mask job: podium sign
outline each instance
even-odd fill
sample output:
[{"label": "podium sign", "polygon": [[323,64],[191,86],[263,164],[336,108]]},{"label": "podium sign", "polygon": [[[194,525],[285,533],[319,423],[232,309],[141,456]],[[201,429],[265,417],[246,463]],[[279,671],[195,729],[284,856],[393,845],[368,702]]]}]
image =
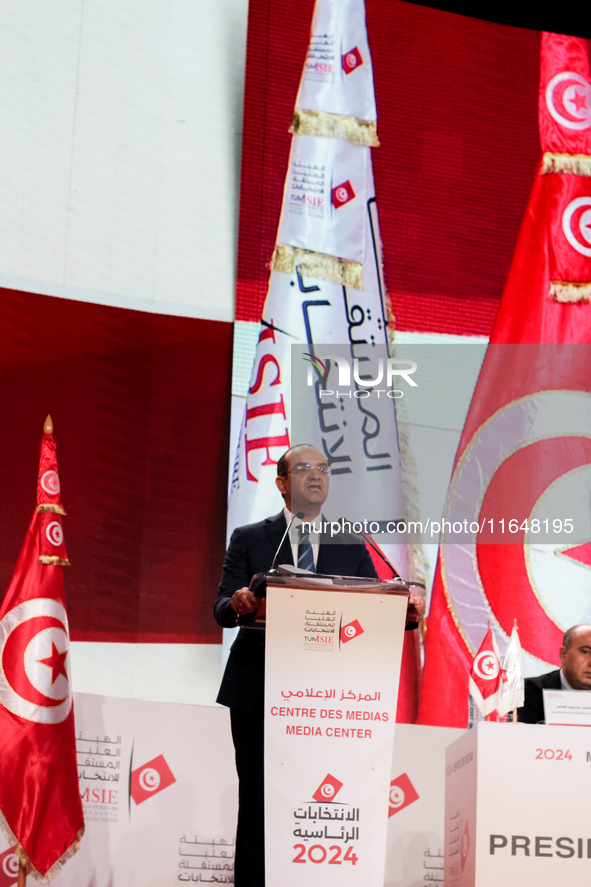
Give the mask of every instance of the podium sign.
[{"label": "podium sign", "polygon": [[479,723],[476,728],[464,734],[446,749],[445,846],[445,887],[520,887],[531,884],[540,887],[589,883],[591,879],[591,831],[587,809],[586,787],[589,779],[590,751],[589,731],[571,727],[519,724]]},{"label": "podium sign", "polygon": [[265,702],[265,767],[266,883],[288,887],[305,884],[342,887],[348,884],[383,887],[393,743],[400,667],[408,592],[311,589],[302,581],[298,587],[268,585]]}]

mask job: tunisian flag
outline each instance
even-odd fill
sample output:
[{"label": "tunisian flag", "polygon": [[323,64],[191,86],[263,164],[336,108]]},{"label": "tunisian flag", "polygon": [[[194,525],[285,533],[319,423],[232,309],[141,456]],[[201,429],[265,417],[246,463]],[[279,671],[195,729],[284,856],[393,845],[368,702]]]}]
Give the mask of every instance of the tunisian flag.
[{"label": "tunisian flag", "polygon": [[0,824],[23,865],[37,880],[47,883],[57,872],[63,862],[77,850],[84,828],[82,805],[79,793],[69,655],[69,631],[66,611],[62,565],[68,563],[61,523],[62,508],[54,440],[50,432],[42,438],[38,486],[38,501],[6,595],[0,609],[0,733],[3,742],[0,758]]},{"label": "tunisian flag", "polygon": [[501,682],[502,673],[499,654],[494,636],[490,628],[486,634],[472,664],[469,677],[469,689],[482,714],[487,716],[497,709],[498,701],[498,693]]},{"label": "tunisian flag", "polygon": [[465,521],[471,532],[442,537],[426,642],[424,677],[418,719],[420,723],[465,727],[467,719],[468,675],[473,657],[490,619],[502,651],[506,650],[516,616],[520,626],[525,677],[542,673],[559,666],[558,653],[564,630],[573,624],[591,621],[588,565],[591,561],[591,528],[588,505],[591,488],[591,370],[591,278],[591,86],[585,40],[546,33],[542,34],[539,109],[542,156],[491,339],[460,442],[443,517],[453,525]]}]

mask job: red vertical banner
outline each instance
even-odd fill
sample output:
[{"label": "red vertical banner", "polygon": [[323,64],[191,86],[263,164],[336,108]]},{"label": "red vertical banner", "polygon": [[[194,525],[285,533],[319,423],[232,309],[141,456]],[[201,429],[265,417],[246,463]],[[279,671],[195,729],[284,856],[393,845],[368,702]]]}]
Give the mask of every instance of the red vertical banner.
[{"label": "red vertical banner", "polygon": [[8,589],[0,609],[0,730],[3,740],[3,750],[0,759],[0,824],[24,867],[38,880],[53,876],[63,862],[77,850],[84,826],[77,772],[68,622],[62,569],[67,560],[61,521],[62,508],[52,428],[47,424],[41,447],[37,506],[28,530]]},{"label": "red vertical banner", "polygon": [[[541,144],[544,152],[526,212],[493,333],[460,441],[445,508],[445,520],[464,518],[478,522],[479,530],[462,545],[442,542],[429,619],[419,723],[465,726],[467,722],[468,672],[490,619],[503,654],[507,647],[515,616],[520,624],[525,676],[556,668],[562,633],[570,624],[589,621],[586,519],[582,497],[588,496],[591,473],[591,380],[590,376],[591,306],[591,88],[585,40],[547,33],[542,36],[539,108]],[[556,592],[557,576],[569,592],[569,608]],[[543,511],[550,502],[555,512]]]}]

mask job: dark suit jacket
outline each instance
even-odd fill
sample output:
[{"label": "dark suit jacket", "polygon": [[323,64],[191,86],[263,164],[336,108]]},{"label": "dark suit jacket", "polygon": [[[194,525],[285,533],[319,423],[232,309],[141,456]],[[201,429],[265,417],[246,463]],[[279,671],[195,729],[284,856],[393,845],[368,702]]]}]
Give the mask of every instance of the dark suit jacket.
[{"label": "dark suit jacket", "polygon": [[[269,570],[286,526],[285,516],[282,512],[257,523],[237,528],[232,534],[223,567],[222,577],[214,607],[214,615],[218,623],[225,627],[236,627],[237,617],[229,602],[235,591],[248,585],[255,574]],[[263,712],[264,704],[264,663],[265,631],[242,627],[232,647],[217,700],[221,704],[237,709]],[[317,573],[378,578],[370,556],[360,537],[349,534],[340,534],[338,544],[320,544],[316,569]],[[291,544],[288,536],[283,542],[276,564],[293,564]]]},{"label": "dark suit jacket", "polygon": [[524,686],[524,706],[517,709],[517,713],[518,721],[533,724],[545,721],[545,717],[543,699],[543,689],[561,690],[560,668],[551,672],[535,677],[525,679]]}]

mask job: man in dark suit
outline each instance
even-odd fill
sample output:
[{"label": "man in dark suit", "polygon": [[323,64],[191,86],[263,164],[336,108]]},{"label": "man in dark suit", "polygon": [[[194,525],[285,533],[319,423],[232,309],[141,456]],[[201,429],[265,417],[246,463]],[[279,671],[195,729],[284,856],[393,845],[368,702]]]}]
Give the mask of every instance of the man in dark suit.
[{"label": "man in dark suit", "polygon": [[[285,502],[284,511],[263,521],[235,529],[230,540],[214,610],[215,619],[224,627],[235,627],[239,616],[253,613],[262,602],[247,588],[254,574],[269,570],[282,537],[293,514],[304,513],[303,520],[293,520],[296,532],[285,538],[276,560],[277,564],[295,564],[318,573],[378,578],[370,557],[360,538],[349,533],[330,544],[300,531],[301,522],[313,522],[319,515],[328,494],[330,469],[324,456],[312,446],[300,445],[286,452],[278,461],[276,484]],[[217,701],[229,707],[239,783],[239,805],[235,860],[235,882],[238,887],[264,887],[264,676],[265,632],[261,629],[241,628],[231,650]],[[421,598],[410,598],[407,616],[408,623],[417,623],[424,614],[425,605]]]},{"label": "man in dark suit", "polygon": [[526,723],[545,723],[543,689],[572,691],[583,690],[591,690],[591,626],[582,624],[569,628],[564,636],[562,645],[559,651],[562,667],[545,674],[525,680],[524,706],[517,710],[518,721]]}]

